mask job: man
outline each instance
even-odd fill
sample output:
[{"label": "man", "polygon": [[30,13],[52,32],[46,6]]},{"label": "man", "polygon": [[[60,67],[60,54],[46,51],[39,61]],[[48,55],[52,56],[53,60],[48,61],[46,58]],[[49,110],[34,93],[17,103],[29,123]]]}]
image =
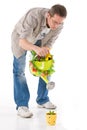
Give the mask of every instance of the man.
[{"label": "man", "polygon": [[[63,22],[67,15],[67,11],[65,7],[62,5],[59,4],[52,6],[51,9],[41,8],[34,8],[28,11],[19,21],[16,25],[13,31],[12,36],[12,50],[14,58],[13,61],[13,66],[14,92],[14,99],[17,106],[18,114],[19,116],[27,118],[27,117],[31,117],[33,114],[30,112],[28,104],[30,97],[30,95],[26,79],[25,75],[25,71],[26,57],[27,51],[35,51],[37,55],[42,56],[42,57],[48,54],[50,49],[51,49],[53,44],[58,37],[59,33],[60,33],[62,28],[63,28]],[[49,98],[48,95],[48,91],[46,87],[46,83],[40,78],[39,77],[38,89],[37,93],[37,97],[36,101],[39,107],[50,109],[55,109],[56,107],[55,105],[51,103]]]}]

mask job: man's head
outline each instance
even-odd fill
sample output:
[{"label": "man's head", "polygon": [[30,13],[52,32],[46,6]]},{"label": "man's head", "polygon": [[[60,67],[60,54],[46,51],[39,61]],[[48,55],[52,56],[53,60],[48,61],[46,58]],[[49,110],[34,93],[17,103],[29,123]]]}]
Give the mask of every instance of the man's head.
[{"label": "man's head", "polygon": [[53,30],[57,29],[60,24],[63,23],[63,22],[67,15],[67,11],[65,7],[62,5],[59,4],[52,6],[51,9],[50,8],[47,14],[47,25]]}]

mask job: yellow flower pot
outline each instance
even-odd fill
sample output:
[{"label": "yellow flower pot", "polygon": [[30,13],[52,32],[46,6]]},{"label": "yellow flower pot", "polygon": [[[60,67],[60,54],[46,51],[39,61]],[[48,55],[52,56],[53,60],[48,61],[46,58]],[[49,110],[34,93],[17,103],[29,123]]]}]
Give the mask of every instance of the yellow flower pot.
[{"label": "yellow flower pot", "polygon": [[56,124],[57,114],[56,113],[52,114],[51,115],[48,111],[48,113],[46,113],[46,121],[48,125],[52,125],[51,126]]}]

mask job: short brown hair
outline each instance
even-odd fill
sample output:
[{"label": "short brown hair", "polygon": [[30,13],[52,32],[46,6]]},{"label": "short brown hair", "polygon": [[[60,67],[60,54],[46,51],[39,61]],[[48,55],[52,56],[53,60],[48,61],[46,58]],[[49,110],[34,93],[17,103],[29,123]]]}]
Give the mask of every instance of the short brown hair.
[{"label": "short brown hair", "polygon": [[48,12],[51,16],[52,17],[55,15],[53,14],[57,14],[62,17],[66,17],[67,15],[67,10],[66,9],[63,5],[57,4],[53,6],[52,5],[51,10],[50,8]]}]

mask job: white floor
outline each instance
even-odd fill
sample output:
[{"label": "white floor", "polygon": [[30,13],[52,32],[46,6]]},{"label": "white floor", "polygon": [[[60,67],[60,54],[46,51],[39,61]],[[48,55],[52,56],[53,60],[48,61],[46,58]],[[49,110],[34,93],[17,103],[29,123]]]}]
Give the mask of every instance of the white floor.
[{"label": "white floor", "polygon": [[[18,116],[17,115],[17,110],[16,112],[15,108],[11,107],[5,108],[7,107],[1,107],[0,110],[0,130],[8,130],[6,129],[11,130],[66,130],[62,125],[60,122],[59,118],[57,118],[57,121],[55,126],[49,126],[46,122],[45,116],[47,111],[48,111],[48,110],[35,107],[33,108],[32,109],[33,114],[34,114],[32,118],[29,118],[25,119],[27,118],[22,118]],[[56,111],[57,113],[57,110]]]},{"label": "white floor", "polygon": [[[46,122],[46,117],[45,119],[46,114],[49,110],[43,108],[38,108],[36,103],[33,100],[31,95],[30,106],[30,110],[32,111],[33,115],[33,117],[31,118],[22,118],[17,115],[17,113],[14,102],[10,101],[10,97],[4,100],[3,104],[2,105],[2,100],[1,98],[0,107],[0,130],[34,130],[87,130],[87,108],[86,97],[84,100],[81,100],[77,98],[73,99],[73,100],[68,96],[70,98],[66,98],[63,94],[63,99],[61,100],[57,100],[59,99],[57,95],[54,96],[58,98],[54,98],[54,100],[52,100],[53,103],[57,105],[57,109],[55,111],[57,114],[57,118],[56,125],[54,126],[49,126]],[[83,97],[81,98],[83,99]]]}]

